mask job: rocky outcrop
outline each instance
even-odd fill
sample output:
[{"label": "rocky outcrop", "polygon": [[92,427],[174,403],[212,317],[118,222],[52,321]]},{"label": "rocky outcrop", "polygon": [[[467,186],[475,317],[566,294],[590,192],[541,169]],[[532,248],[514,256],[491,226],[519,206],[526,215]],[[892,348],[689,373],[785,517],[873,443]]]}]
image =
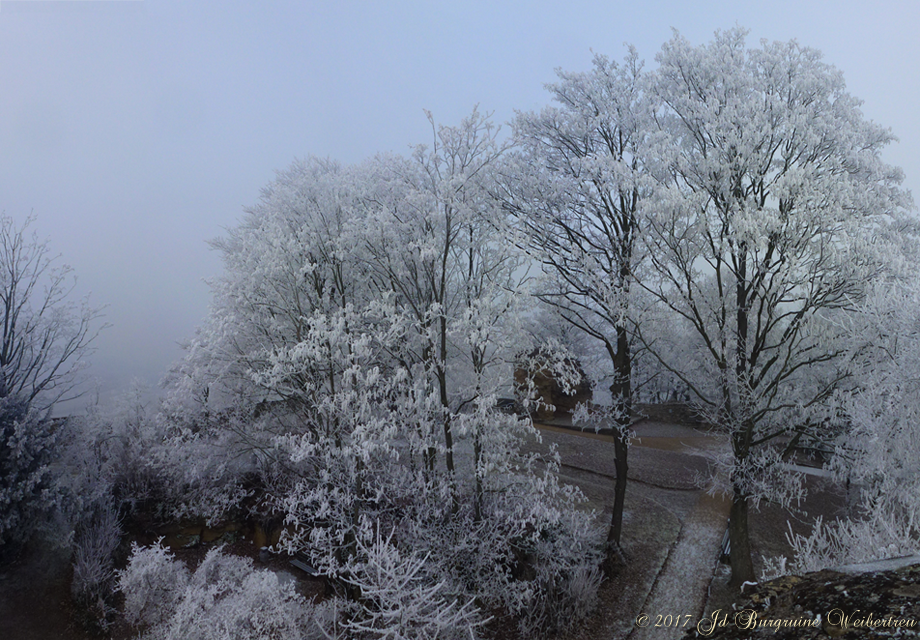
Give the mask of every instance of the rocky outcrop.
[{"label": "rocky outcrop", "polygon": [[184,520],[179,522],[158,526],[139,536],[138,540],[143,544],[150,544],[157,540],[162,540],[163,545],[173,551],[195,547],[203,543],[232,543],[241,538],[250,540],[256,548],[272,547],[278,544],[283,533],[293,534],[296,528],[290,525],[284,526],[279,523],[267,524],[250,521],[232,522],[225,522],[209,526],[205,520]]},{"label": "rocky outcrop", "polygon": [[225,542],[233,542],[240,534],[245,532],[246,525],[241,523],[228,522],[209,527],[204,520],[182,520],[184,521],[158,526],[150,532],[154,540],[162,538],[162,543],[174,551],[184,548],[196,546],[202,542],[207,543],[218,541]]},{"label": "rocky outcrop", "polygon": [[[559,413],[571,414],[579,403],[590,403],[593,396],[592,388],[590,382],[578,362],[568,361],[564,364],[575,368],[580,377],[580,382],[575,388],[573,394],[567,394],[552,372],[547,368],[534,371],[521,366],[515,370],[514,379],[518,388],[527,387],[528,379],[531,377],[539,400],[537,410],[532,414],[536,419],[544,421],[551,420]],[[537,351],[529,355],[531,361],[538,360]]]},{"label": "rocky outcrop", "polygon": [[[703,619],[685,638],[715,638],[721,640],[767,637],[776,639],[920,637],[920,557],[917,562],[891,570],[860,571],[856,565],[797,576],[785,576],[772,581],[746,588],[742,599],[735,603],[732,610],[720,610]],[[870,569],[880,565],[865,565]]]}]

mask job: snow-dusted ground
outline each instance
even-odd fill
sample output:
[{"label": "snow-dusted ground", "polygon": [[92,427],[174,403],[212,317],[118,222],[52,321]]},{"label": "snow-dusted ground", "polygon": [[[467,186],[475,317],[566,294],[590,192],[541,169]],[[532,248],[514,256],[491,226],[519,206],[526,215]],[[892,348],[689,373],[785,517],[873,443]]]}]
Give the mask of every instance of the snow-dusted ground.
[{"label": "snow-dusted ground", "polygon": [[[624,518],[624,549],[629,557],[629,568],[614,581],[619,592],[610,594],[616,601],[603,601],[598,617],[586,632],[585,638],[622,638],[628,635],[633,640],[678,638],[700,619],[715,568],[728,517],[730,501],[708,495],[708,454],[729,445],[724,438],[679,425],[647,422],[636,425],[637,436],[630,450],[629,483]],[[542,430],[544,442],[556,444],[562,459],[565,479],[583,487],[592,506],[600,510],[612,503],[612,485],[615,475],[612,440],[608,437],[550,428]],[[671,622],[680,617],[678,628],[654,627],[656,622],[664,622],[669,614]],[[634,622],[642,613],[648,616],[649,628],[637,629]],[[585,439],[594,441],[587,447]]]},{"label": "snow-dusted ground", "polygon": [[829,568],[833,571],[844,573],[856,574],[870,572],[892,571],[920,563],[920,554],[913,554],[915,555],[904,556],[869,562],[852,564]]},{"label": "snow-dusted ground", "polygon": [[703,493],[690,513],[684,518],[678,538],[672,547],[655,583],[642,608],[642,613],[648,616],[647,620],[648,626],[634,629],[628,638],[632,640],[681,638],[688,629],[694,627],[701,618],[705,604],[708,588],[712,579],[730,507],[730,500],[721,496],[716,497]]}]

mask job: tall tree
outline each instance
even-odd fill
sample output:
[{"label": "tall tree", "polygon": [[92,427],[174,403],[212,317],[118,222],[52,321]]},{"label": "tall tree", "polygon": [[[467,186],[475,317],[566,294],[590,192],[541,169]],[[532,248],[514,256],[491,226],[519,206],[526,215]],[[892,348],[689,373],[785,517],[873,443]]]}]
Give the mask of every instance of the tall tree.
[{"label": "tall tree", "polygon": [[[379,157],[376,196],[368,201],[371,224],[365,239],[372,284],[406,320],[407,332],[401,353],[395,354],[401,365],[429,381],[440,434],[431,434],[428,464],[433,469],[437,448],[443,451],[446,471],[452,476],[456,468],[454,457],[455,423],[459,414],[491,396],[501,382],[491,374],[502,369],[508,377],[512,350],[507,329],[517,315],[510,312],[520,303],[521,259],[511,246],[500,241],[492,223],[501,210],[484,187],[505,147],[498,139],[498,132],[487,116],[475,111],[458,126],[437,126],[429,114],[433,134],[431,146],[417,145],[411,158]],[[481,442],[474,432],[474,447],[478,466]]]},{"label": "tall tree", "polygon": [[603,345],[611,360],[609,377],[616,437],[615,454],[617,475],[613,515],[609,530],[610,562],[616,558],[621,537],[628,464],[628,444],[632,394],[631,330],[629,323],[629,303],[636,259],[635,247],[638,230],[638,214],[642,191],[639,180],[643,167],[639,152],[644,139],[646,106],[641,86],[643,66],[632,48],[621,65],[596,55],[593,70],[587,73],[559,73],[560,82],[549,86],[557,105],[536,113],[520,113],[514,123],[518,153],[513,157],[501,196],[507,210],[513,214],[523,247],[542,264],[551,284],[537,294],[541,300],[555,308],[563,319]]},{"label": "tall tree", "polygon": [[[299,371],[283,384],[262,385],[256,373],[272,369],[274,356],[306,340],[318,316],[345,310],[349,305],[361,307],[367,299],[356,242],[351,237],[364,175],[360,167],[345,167],[334,161],[313,157],[295,162],[262,190],[260,201],[246,211],[246,217],[224,237],[212,241],[210,245],[221,253],[226,272],[210,283],[215,296],[208,322],[187,346],[187,355],[173,373],[175,396],[195,399],[198,412],[221,411],[239,400],[250,406],[260,405],[260,413],[271,407],[284,405],[283,411],[307,409],[316,402],[315,391],[326,383],[335,386],[340,371],[332,353],[338,346],[329,344],[325,361],[314,358],[311,371]],[[322,429],[326,426],[301,420],[301,429]]]},{"label": "tall tree", "polygon": [[757,49],[746,48],[744,29],[716,33],[715,41],[695,48],[678,35],[663,46],[649,89],[657,105],[646,157],[654,159],[655,196],[649,203],[647,253],[658,274],[643,285],[692,329],[699,346],[692,370],[687,362],[669,362],[713,420],[731,436],[732,458],[729,470],[732,498],[730,533],[733,585],[754,579],[748,531],[749,502],[776,494],[781,487],[763,481],[765,474],[776,480],[783,449],[816,430],[821,421],[809,420],[807,413],[830,397],[842,374],[832,365],[844,351],[827,317],[848,310],[863,294],[863,284],[882,271],[885,257],[873,239],[883,235],[910,205],[909,195],[899,189],[902,172],[881,162],[881,150],[894,139],[891,132],[865,119],[859,109],[860,102],[847,93],[841,73],[821,60],[820,53],[791,42],[764,43]]},{"label": "tall tree", "polygon": [[[483,184],[503,149],[489,120],[476,112],[457,127],[432,126],[433,145],[417,148],[410,158],[381,157],[353,169],[318,161],[298,163],[267,188],[260,204],[219,244],[228,270],[215,284],[215,302],[210,320],[180,372],[180,379],[237,396],[248,411],[236,424],[255,433],[247,440],[280,462],[265,482],[288,526],[282,543],[290,550],[306,551],[325,574],[342,577],[342,586],[374,612],[398,605],[401,623],[415,624],[412,604],[405,606],[406,580],[387,585],[388,576],[416,574],[426,604],[441,601],[432,595],[446,589],[453,602],[479,602],[519,614],[527,626],[567,624],[585,599],[558,593],[592,593],[597,583],[600,542],[592,516],[572,509],[581,492],[558,484],[556,461],[520,451],[521,440],[537,435],[530,421],[498,411],[495,394],[502,385],[511,386],[513,361],[521,349],[518,306],[532,298],[517,294],[526,276],[521,255],[499,239],[493,221],[502,209]],[[538,580],[517,580],[515,558],[523,553],[538,570]],[[391,569],[382,574],[367,562],[375,544]],[[224,435],[227,420],[220,414],[211,433],[192,432],[193,436]],[[360,612],[359,623],[373,619]],[[269,404],[268,416],[258,406]]]},{"label": "tall tree", "polygon": [[80,304],[69,299],[76,283],[69,266],[58,264],[48,245],[29,232],[30,218],[20,226],[10,216],[0,216],[0,557],[18,548],[18,544],[28,540],[45,515],[59,508],[62,493],[56,485],[51,465],[56,455],[61,432],[60,425],[48,418],[54,403],[78,397],[80,376],[93,341],[101,327],[97,323],[100,311],[91,307],[85,298]]},{"label": "tall tree", "polygon": [[57,263],[47,244],[28,232],[31,218],[19,227],[11,217],[1,216],[0,221],[0,399],[12,397],[40,409],[47,409],[56,402],[77,397],[78,374],[86,364],[84,360],[100,328],[96,324],[101,312],[89,306],[86,300],[78,304],[69,299],[76,283],[71,267]]}]

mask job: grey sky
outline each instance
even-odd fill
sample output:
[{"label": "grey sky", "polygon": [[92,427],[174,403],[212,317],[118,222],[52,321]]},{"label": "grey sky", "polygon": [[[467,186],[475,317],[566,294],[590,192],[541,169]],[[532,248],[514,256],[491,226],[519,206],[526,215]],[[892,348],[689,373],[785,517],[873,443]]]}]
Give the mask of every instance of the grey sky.
[{"label": "grey sky", "polygon": [[650,66],[674,26],[694,44],[710,41],[714,31],[739,24],[752,30],[748,41],[796,39],[823,52],[826,60],[841,69],[868,117],[892,129],[901,140],[885,156],[907,172],[906,186],[917,194],[920,181],[920,43],[920,10],[914,2],[689,2],[515,2],[321,2],[69,1],[0,0],[0,209],[20,220],[33,211],[37,229],[78,273],[81,291],[91,291],[94,302],[107,305],[107,321],[114,325],[99,338],[92,371],[106,392],[122,388],[133,377],[154,385],[181,354],[176,343],[190,336],[206,315],[209,295],[203,280],[220,272],[219,259],[204,242],[233,225],[274,173],[298,157],[314,154],[353,163],[382,150],[401,152],[431,137],[422,109],[426,108],[443,124],[455,124],[476,105],[506,123],[516,109],[533,110],[549,102],[543,84],[554,80],[554,69],[588,70],[593,50],[620,59],[631,42]]}]

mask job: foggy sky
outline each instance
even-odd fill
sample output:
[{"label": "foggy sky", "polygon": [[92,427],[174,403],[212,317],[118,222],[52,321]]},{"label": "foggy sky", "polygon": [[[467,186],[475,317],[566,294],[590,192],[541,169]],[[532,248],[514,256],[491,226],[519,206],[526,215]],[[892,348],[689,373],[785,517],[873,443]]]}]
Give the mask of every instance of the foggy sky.
[{"label": "foggy sky", "polygon": [[864,115],[892,129],[901,141],[887,150],[885,160],[906,170],[905,186],[917,195],[920,182],[920,43],[920,12],[912,2],[767,2],[573,2],[452,2],[213,2],[141,0],[52,1],[0,0],[0,209],[20,221],[33,212],[37,230],[78,274],[80,293],[90,292],[112,326],[99,337],[91,371],[106,396],[125,387],[133,377],[154,386],[181,354],[178,343],[192,335],[207,313],[209,294],[204,280],[220,273],[220,261],[205,243],[233,225],[277,171],[301,156],[318,155],[354,163],[383,150],[402,153],[432,137],[423,110],[428,108],[439,123],[455,125],[477,105],[501,123],[512,119],[515,109],[536,110],[550,101],[543,84],[555,80],[554,69],[589,70],[593,51],[621,60],[626,42],[634,44],[649,67],[675,27],[695,45],[710,41],[715,30],[741,25],[751,30],[748,41],[793,39],[824,52],[825,60],[843,71],[850,93],[864,100]]}]

